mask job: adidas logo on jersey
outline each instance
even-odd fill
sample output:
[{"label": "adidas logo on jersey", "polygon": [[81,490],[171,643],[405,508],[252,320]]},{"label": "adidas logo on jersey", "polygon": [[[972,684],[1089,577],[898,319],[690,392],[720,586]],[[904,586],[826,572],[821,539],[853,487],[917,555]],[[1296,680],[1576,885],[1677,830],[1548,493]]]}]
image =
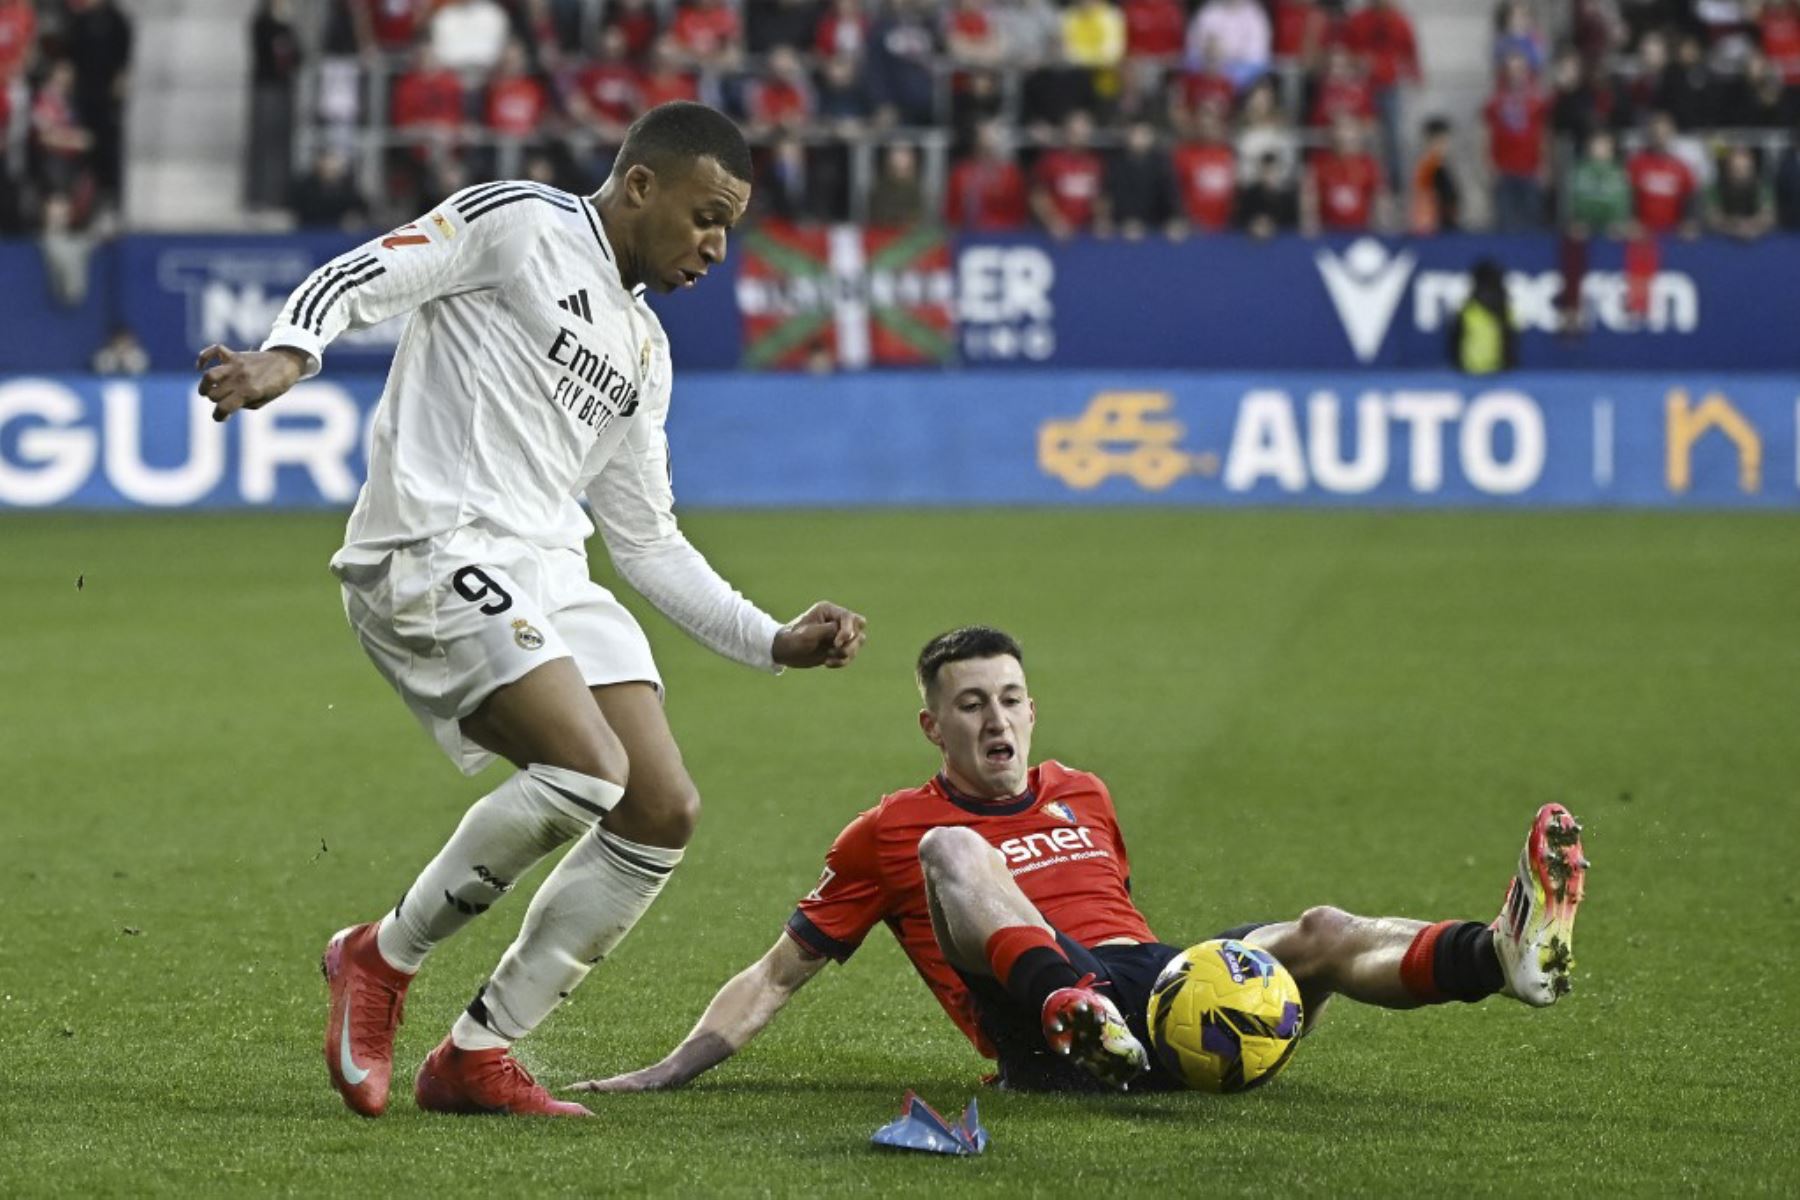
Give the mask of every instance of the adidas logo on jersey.
[{"label": "adidas logo on jersey", "polygon": [[574,315],[578,316],[592,324],[593,319],[589,305],[587,289],[581,289],[567,297],[557,301],[558,306]]}]

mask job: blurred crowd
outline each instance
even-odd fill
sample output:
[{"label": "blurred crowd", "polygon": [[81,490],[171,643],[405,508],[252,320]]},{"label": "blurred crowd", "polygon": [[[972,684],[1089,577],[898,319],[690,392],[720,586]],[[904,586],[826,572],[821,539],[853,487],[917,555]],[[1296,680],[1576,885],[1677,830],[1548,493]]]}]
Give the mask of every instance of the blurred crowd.
[{"label": "blurred crowd", "polygon": [[[507,174],[591,190],[631,119],[654,104],[685,97],[719,105],[742,122],[756,145],[758,211],[790,219],[902,223],[929,216],[962,228],[1175,237],[1226,229],[1435,233],[1474,225],[1604,236],[1711,231],[1744,239],[1800,225],[1800,0],[1470,0],[1492,15],[1480,113],[1458,125],[1431,115],[1419,92],[1432,61],[1402,0],[258,0],[252,12],[247,206],[314,226],[385,225],[466,184]],[[117,209],[131,24],[115,0],[0,0],[0,127],[6,131],[0,231],[84,225]]]},{"label": "blurred crowd", "polygon": [[54,233],[106,223],[118,210],[123,176],[124,109],[132,50],[132,21],[114,0],[0,0],[0,236],[38,229]]},{"label": "blurred crowd", "polygon": [[[305,224],[397,217],[463,184],[505,172],[591,189],[632,117],[666,99],[696,98],[721,106],[743,122],[757,146],[759,210],[791,219],[907,222],[929,214],[964,229],[1172,236],[1234,228],[1249,232],[1385,230],[1425,234],[1466,227],[1475,213],[1500,230],[1563,228],[1606,235],[1710,229],[1744,238],[1800,223],[1800,171],[1790,137],[1800,115],[1800,0],[1506,0],[1492,7],[1492,91],[1473,129],[1410,111],[1426,68],[1413,20],[1400,0],[483,0],[330,0],[306,99],[310,169],[287,178],[302,51],[284,0],[264,0],[256,29],[258,89],[268,96],[251,201],[288,205]],[[358,170],[359,157],[379,130],[380,170]]]}]

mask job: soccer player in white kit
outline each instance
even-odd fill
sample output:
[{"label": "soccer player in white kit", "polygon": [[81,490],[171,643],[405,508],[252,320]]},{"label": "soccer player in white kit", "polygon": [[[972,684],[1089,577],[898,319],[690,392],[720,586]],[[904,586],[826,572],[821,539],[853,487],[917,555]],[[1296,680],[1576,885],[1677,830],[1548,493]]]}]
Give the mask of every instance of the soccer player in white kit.
[{"label": "soccer player in white kit", "polygon": [[752,162],[738,128],[707,106],[681,102],[654,108],[630,128],[605,185],[586,199],[530,182],[499,182],[463,189],[424,217],[321,266],[293,292],[260,352],[208,347],[200,387],[218,419],[265,404],[320,369],[324,347],[341,333],[410,312],[375,418],[368,476],[333,564],[351,624],[369,657],[443,749],[470,775],[501,756],[518,770],[477,803],[388,915],[334,935],[322,960],[331,995],[324,1050],[332,1082],[352,1110],[369,1117],[384,1112],[406,988],[430,950],[499,900],[525,871],[565,843],[574,842],[531,901],[517,939],[414,1081],[421,1109],[588,1116],[585,1107],[552,1098],[509,1053],[637,923],[679,862],[697,821],[699,799],[664,717],[659,677],[645,636],[626,608],[590,578],[583,544],[597,526],[617,571],[677,625],[721,655],[760,669],[848,665],[863,643],[864,618],[824,601],[784,626],[731,588],[683,537],[674,518],[665,428],[672,377],[667,339],[643,292],[691,287],[726,255],[726,236],[748,204]]}]

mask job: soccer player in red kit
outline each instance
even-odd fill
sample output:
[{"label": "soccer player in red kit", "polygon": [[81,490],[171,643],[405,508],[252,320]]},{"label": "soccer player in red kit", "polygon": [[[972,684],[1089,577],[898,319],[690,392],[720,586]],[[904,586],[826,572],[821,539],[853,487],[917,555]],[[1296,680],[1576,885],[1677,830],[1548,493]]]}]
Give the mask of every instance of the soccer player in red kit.
[{"label": "soccer player in red kit", "polygon": [[[1173,1088],[1181,1085],[1145,1055],[1147,1002],[1154,979],[1179,950],[1157,940],[1131,899],[1131,867],[1110,795],[1098,777],[1051,761],[1027,767],[1035,716],[1017,641],[995,628],[967,627],[933,638],[919,657],[917,677],[925,704],[918,723],[942,756],[941,771],[922,786],[891,794],[850,822],[831,847],[818,887],[802,899],[771,951],[724,985],[683,1043],[657,1065],[576,1086],[578,1091],[621,1092],[676,1088],[740,1050],[827,961],[845,962],[875,925],[885,923],[942,1007],[982,1054],[999,1059],[999,1082],[1012,1089],[1092,1090],[1096,1085]],[[1358,917],[1331,907],[1311,907],[1295,920],[1226,931],[1279,957],[1300,985],[1309,1033],[1331,994],[1396,1009],[1504,993],[1535,1007],[1548,1006],[1569,990],[1573,920],[1586,876],[1577,826],[1560,804],[1540,808],[1500,915],[1492,924]]]}]

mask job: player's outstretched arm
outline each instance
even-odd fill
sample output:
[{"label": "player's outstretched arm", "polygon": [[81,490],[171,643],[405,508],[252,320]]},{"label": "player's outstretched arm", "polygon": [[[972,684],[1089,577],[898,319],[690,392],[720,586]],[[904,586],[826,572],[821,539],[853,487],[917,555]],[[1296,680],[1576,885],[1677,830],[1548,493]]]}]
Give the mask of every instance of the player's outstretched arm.
[{"label": "player's outstretched arm", "polygon": [[302,351],[280,346],[266,351],[235,351],[215,343],[199,353],[196,366],[203,372],[198,389],[200,395],[214,404],[213,419],[221,422],[240,409],[256,409],[285,393],[304,375],[308,359]]},{"label": "player's outstretched arm", "polygon": [[585,1092],[635,1092],[676,1089],[735,1054],[772,1020],[799,988],[816,975],[828,959],[808,951],[784,934],[763,957],[722,986],[685,1040],[663,1060],[651,1066],[622,1075],[573,1084],[571,1090]]}]

